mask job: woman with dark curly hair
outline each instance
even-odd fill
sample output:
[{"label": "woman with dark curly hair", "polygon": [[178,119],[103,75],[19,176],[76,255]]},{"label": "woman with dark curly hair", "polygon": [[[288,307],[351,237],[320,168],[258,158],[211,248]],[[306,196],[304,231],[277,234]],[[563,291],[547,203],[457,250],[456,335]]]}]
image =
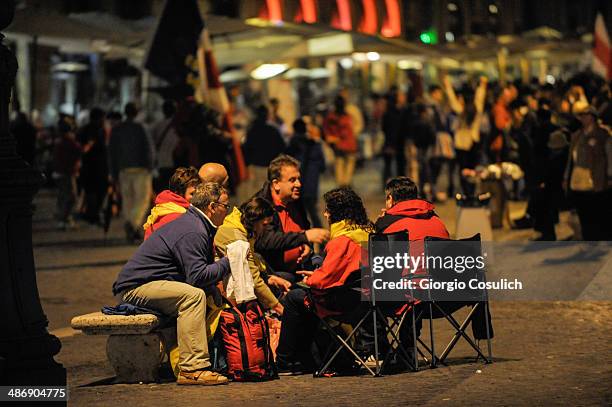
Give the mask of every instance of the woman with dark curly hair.
[{"label": "woman with dark curly hair", "polygon": [[[324,195],[325,207],[324,215],[330,224],[330,240],[326,245],[324,261],[319,269],[312,271],[301,271],[297,273],[305,276],[303,283],[320,293],[330,288],[342,286],[352,274],[359,272],[362,255],[361,243],[367,242],[369,233],[373,231],[373,225],[369,220],[361,199],[350,187],[335,188]],[[313,367],[313,360],[310,349],[318,324],[318,319],[309,308],[317,304],[305,304],[306,290],[296,289],[289,292],[285,299],[285,307],[282,322],[282,327],[277,354],[277,363],[280,375],[299,374]],[[321,316],[325,316],[323,308],[316,307],[316,312]]]}]

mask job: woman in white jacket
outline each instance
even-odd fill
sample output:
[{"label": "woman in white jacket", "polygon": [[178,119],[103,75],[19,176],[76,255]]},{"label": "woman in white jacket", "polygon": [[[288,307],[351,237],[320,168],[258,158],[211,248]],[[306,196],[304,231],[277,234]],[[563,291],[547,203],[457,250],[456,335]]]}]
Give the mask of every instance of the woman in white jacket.
[{"label": "woman in white jacket", "polygon": [[450,108],[459,116],[453,127],[456,158],[459,166],[461,177],[461,183],[464,194],[468,194],[473,193],[473,185],[469,183],[463,175],[463,169],[472,169],[477,165],[478,157],[478,153],[477,146],[480,142],[480,130],[484,115],[483,113],[486,93],[487,83],[486,77],[481,77],[477,88],[475,92],[473,103],[467,103],[463,100],[459,100],[456,95],[448,77],[444,77],[443,81],[444,89],[448,99]]}]

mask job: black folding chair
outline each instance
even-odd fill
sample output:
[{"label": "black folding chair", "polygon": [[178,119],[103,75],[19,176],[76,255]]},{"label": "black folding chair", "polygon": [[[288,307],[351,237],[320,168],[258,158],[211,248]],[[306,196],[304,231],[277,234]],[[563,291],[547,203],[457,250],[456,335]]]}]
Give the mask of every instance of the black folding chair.
[{"label": "black folding chair", "polygon": [[[376,376],[376,372],[369,367],[366,362],[353,347],[351,343],[355,338],[360,329],[372,315],[372,311],[369,306],[361,302],[361,276],[359,271],[354,271],[344,285],[324,290],[306,288],[307,295],[312,306],[314,314],[319,318],[321,324],[332,340],[322,360],[321,366],[314,372],[313,377],[324,377],[343,349],[348,351],[359,365],[367,370],[371,375]],[[339,332],[340,328],[336,324],[350,326],[350,331],[345,333]]]},{"label": "black folding chair", "polygon": [[[370,298],[372,306],[383,330],[383,336],[387,341],[387,351],[381,364],[376,357],[378,375],[382,373],[389,362],[396,356],[403,362],[409,370],[415,371],[419,370],[419,356],[423,358],[426,364],[434,364],[433,360],[429,360],[426,353],[435,358],[433,336],[430,336],[432,342],[429,346],[416,335],[416,325],[421,316],[417,314],[415,304],[416,297],[413,290],[400,292],[400,296],[392,299],[387,298],[381,299],[376,298],[376,290],[372,289]],[[401,231],[393,233],[374,233],[369,235],[369,253],[371,259],[379,254],[410,253],[410,247],[408,231]],[[385,280],[396,280],[400,277],[407,281],[415,281],[427,277],[426,274],[420,273],[416,274],[403,272],[405,270],[387,270],[391,274],[386,276]],[[406,323],[413,325],[411,331],[412,335],[411,346],[401,340],[401,333]],[[368,288],[373,285],[367,284]]]},{"label": "black folding chair", "polygon": [[[331,365],[344,348],[354,357],[356,362],[373,376],[380,376],[391,361],[401,361],[411,370],[418,371],[418,354],[428,363],[432,363],[418,346],[424,347],[427,353],[434,355],[432,343],[431,349],[415,335],[415,309],[407,303],[408,297],[404,296],[393,301],[378,301],[371,284],[372,272],[368,266],[360,272],[355,272],[343,286],[324,290],[307,289],[311,303],[328,313],[334,314],[324,318],[319,317],[323,326],[333,339],[321,366],[314,374],[315,378],[324,376]],[[407,231],[390,234],[371,234],[368,243],[369,254],[377,250],[407,252],[409,248]],[[353,347],[350,342],[356,337],[362,328],[366,328],[370,322],[373,335],[375,367],[373,370]],[[410,350],[400,339],[400,332],[406,322],[413,324],[413,346]],[[333,320],[350,325],[352,329],[344,335],[332,327],[330,323]],[[381,344],[381,339],[384,343],[385,351],[381,361]],[[415,276],[408,275],[409,280]]]},{"label": "black folding chair", "polygon": [[[420,306],[419,317],[430,319],[430,336],[435,337],[431,321],[438,318],[447,320],[454,330],[454,335],[439,357],[436,356],[432,341],[432,347],[431,351],[433,366],[438,362],[443,364],[450,353],[462,337],[476,352],[477,360],[481,358],[487,363],[492,363],[492,345],[491,340],[493,336],[488,299],[488,293],[486,287],[477,289],[457,290],[454,294],[444,293],[437,290],[427,290],[428,299]],[[482,256],[480,233],[469,238],[457,240],[434,238],[429,237],[425,239],[425,258],[429,259],[436,256],[445,256],[456,253],[458,249],[463,256]],[[433,281],[444,282],[451,282],[459,276],[442,267],[434,266],[428,267],[427,274]],[[486,283],[486,274],[484,268],[471,267],[460,274],[460,281],[467,282],[474,279],[479,283]],[[470,337],[465,331],[471,324],[473,332],[478,331],[474,323],[478,318],[478,328],[484,324],[484,338],[487,342],[487,356],[480,349],[479,339]],[[456,311],[466,307],[472,307],[467,316],[460,324],[453,315]],[[478,336],[483,336],[481,331]]]},{"label": "black folding chair", "polygon": [[[343,349],[348,351],[354,358],[356,363],[373,376],[380,376],[395,355],[412,370],[418,370],[418,361],[401,342],[399,338],[399,332],[409,315],[415,316],[409,309],[397,314],[371,302],[363,304],[359,299],[359,303],[353,302],[354,307],[350,312],[346,312],[341,315],[333,315],[319,318],[324,328],[329,334],[333,341],[328,348],[321,365],[314,373],[314,377],[324,377]],[[374,357],[376,364],[375,368],[370,367],[366,361],[367,359],[357,351],[351,343],[352,340],[358,339],[359,333],[371,322],[374,339]],[[327,299],[326,304],[333,303],[347,305],[346,295],[361,297],[360,289],[356,287],[350,288],[344,286],[323,294]],[[308,290],[312,302],[321,301],[321,294],[317,294],[315,290]],[[334,322],[350,326],[350,330],[346,333],[334,326]],[[383,359],[381,361],[381,340],[385,342],[386,348]],[[424,353],[418,348],[418,353],[427,360]],[[353,294],[347,291],[353,289]],[[344,300],[337,301],[342,296]]]}]

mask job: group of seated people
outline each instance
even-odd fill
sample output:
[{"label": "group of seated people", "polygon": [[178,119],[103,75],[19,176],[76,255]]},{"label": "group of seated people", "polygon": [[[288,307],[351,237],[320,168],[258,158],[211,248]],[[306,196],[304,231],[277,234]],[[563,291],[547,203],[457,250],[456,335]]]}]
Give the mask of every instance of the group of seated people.
[{"label": "group of seated people", "polygon": [[[165,315],[177,318],[177,337],[179,354],[177,383],[211,385],[228,383],[228,378],[212,369],[208,349],[208,341],[213,333],[209,317],[222,306],[221,294],[226,288],[230,273],[230,264],[227,255],[228,245],[239,240],[249,242],[248,265],[253,279],[255,295],[260,305],[281,317],[282,326],[275,360],[280,373],[297,373],[313,359],[310,351],[317,329],[317,318],[307,298],[304,286],[319,290],[341,286],[352,273],[359,272],[362,255],[361,246],[372,232],[389,233],[400,230],[408,230],[412,240],[430,236],[448,238],[448,232],[429,202],[419,199],[416,184],[407,177],[396,177],[386,184],[386,206],[375,224],[369,220],[361,198],[349,187],[336,188],[324,194],[324,214],[330,229],[311,228],[300,200],[300,163],[290,156],[280,155],[270,163],[267,180],[260,191],[248,200],[230,211],[230,198],[226,188],[227,172],[220,164],[206,164],[199,170],[179,167],[171,178],[168,190],[159,194],[145,226],[145,240],[120,272],[113,286],[113,292],[117,300],[157,311]],[[314,243],[325,244],[322,262],[312,255]]]}]

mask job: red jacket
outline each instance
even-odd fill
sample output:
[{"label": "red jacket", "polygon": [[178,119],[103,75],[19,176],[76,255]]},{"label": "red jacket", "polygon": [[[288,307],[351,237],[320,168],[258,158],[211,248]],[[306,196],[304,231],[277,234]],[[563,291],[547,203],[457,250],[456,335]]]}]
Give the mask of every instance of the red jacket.
[{"label": "red jacket", "polygon": [[335,149],[348,153],[356,153],[358,148],[356,136],[353,132],[352,121],[351,117],[347,114],[342,115],[338,115],[334,112],[330,112],[325,119],[324,124],[324,130],[325,136],[328,142],[333,145]]},{"label": "red jacket", "polygon": [[[408,231],[408,237],[410,241],[410,257],[417,257],[422,256],[424,252],[424,240],[426,236],[449,239],[449,234],[444,224],[434,212],[435,206],[427,201],[419,199],[414,199],[396,203],[393,207],[387,210],[384,216],[377,221],[375,225],[375,229],[377,233],[393,233],[403,231]],[[415,270],[418,274],[421,270]]]},{"label": "red jacket", "polygon": [[[191,204],[181,196],[168,190],[164,190],[155,198],[155,205],[152,209],[147,221],[143,226],[145,230],[144,238],[145,240],[156,230],[168,223],[174,220],[186,212],[186,210]],[[182,211],[181,208],[185,208]]]},{"label": "red jacket", "polygon": [[[277,196],[272,196],[274,207],[278,215],[280,222],[282,231],[285,233],[296,232],[304,232],[306,225],[303,218],[302,213],[295,203],[291,203],[288,205],[284,205]],[[296,270],[298,266],[297,262],[303,251],[303,246],[299,246],[292,249],[286,250],[283,255],[284,269],[281,270],[291,272]]]},{"label": "red jacket", "polygon": [[435,207],[434,205],[426,201],[418,199],[397,202],[394,206],[386,211],[385,215],[376,222],[376,232],[393,233],[405,230],[409,232],[409,241],[423,240],[427,236],[443,238],[449,238],[449,234],[445,226],[434,211]]},{"label": "red jacket", "polygon": [[361,259],[367,259],[367,255],[360,244],[368,241],[368,232],[361,228],[356,228],[348,223],[342,221],[331,225],[331,239],[327,244],[325,250],[326,254],[322,265],[308,278],[307,283],[311,288],[314,304],[310,304],[309,297],[305,298],[305,305],[309,307],[313,305],[316,312],[320,317],[342,313],[346,311],[337,301],[335,296],[329,294],[329,289],[345,285],[349,276],[355,273],[360,273]]},{"label": "red jacket", "polygon": [[359,270],[361,257],[361,246],[345,235],[333,239],[328,242],[325,249],[326,255],[320,268],[316,270],[308,279],[308,284],[311,288],[318,289],[326,289],[343,285],[350,274]]},{"label": "red jacket", "polygon": [[[435,207],[433,204],[421,199],[412,199],[397,203],[387,210],[384,216],[376,221],[375,229],[377,233],[393,233],[407,230],[410,243],[410,257],[419,257],[423,255],[425,251],[425,239],[427,236],[448,239],[449,237],[448,231],[438,216],[434,211]],[[423,273],[423,266],[418,269],[413,271],[416,275]],[[402,311],[405,308],[401,306],[398,312]],[[409,301],[411,297],[407,295]]]}]

